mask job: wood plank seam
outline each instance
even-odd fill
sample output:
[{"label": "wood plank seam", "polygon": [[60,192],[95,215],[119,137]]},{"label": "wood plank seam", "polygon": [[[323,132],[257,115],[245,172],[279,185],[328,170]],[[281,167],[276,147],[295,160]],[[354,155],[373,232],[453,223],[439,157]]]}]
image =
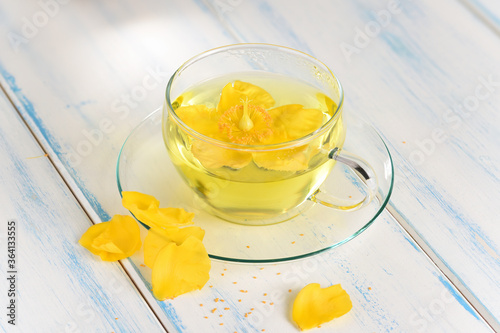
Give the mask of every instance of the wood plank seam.
[{"label": "wood plank seam", "polygon": [[481,10],[469,0],[460,0],[457,2],[459,2],[464,6],[475,16],[487,26],[490,30],[500,37],[500,26],[497,24]]},{"label": "wood plank seam", "polygon": [[[86,206],[82,202],[82,200],[86,200],[82,192],[81,195],[82,199],[78,198],[74,188],[79,189],[79,188],[75,183],[72,187],[66,178],[72,179],[70,175],[66,175],[65,177],[58,166],[59,163],[55,163],[51,155],[32,130],[16,106],[7,90],[0,82],[0,89],[5,95],[11,105],[18,114],[20,119],[33,138],[54,168],[55,170],[82,210],[88,218],[94,225],[101,221],[94,210],[90,208],[94,214],[91,214],[88,209],[91,207],[88,201]],[[132,277],[129,270],[121,259],[119,263],[128,278],[132,283],[134,287],[141,296],[157,320],[159,325],[163,328],[164,332],[169,333],[164,322],[159,318],[161,318],[155,310],[153,305],[148,300],[148,299]],[[60,163],[61,167],[62,163]]]},{"label": "wood plank seam", "polygon": [[431,248],[401,215],[395,207],[389,202],[385,209],[394,219],[412,240],[425,256],[434,264],[438,271],[442,273],[452,285],[469,304],[494,332],[500,332],[500,324],[496,321],[494,317],[484,306],[461,282],[459,278],[454,274]]}]

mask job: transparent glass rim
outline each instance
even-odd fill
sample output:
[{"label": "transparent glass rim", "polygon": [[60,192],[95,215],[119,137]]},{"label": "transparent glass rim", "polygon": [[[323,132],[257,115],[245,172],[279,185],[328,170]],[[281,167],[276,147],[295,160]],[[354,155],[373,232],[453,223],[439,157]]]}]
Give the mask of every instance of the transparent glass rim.
[{"label": "transparent glass rim", "polygon": [[[304,52],[291,48],[272,44],[258,43],[240,43],[238,44],[232,44],[211,49],[201,53],[191,58],[181,65],[173,74],[168,82],[165,95],[166,105],[168,108],[168,113],[182,129],[190,135],[200,140],[217,146],[221,148],[242,151],[253,152],[272,151],[285,149],[289,149],[305,145],[327,132],[337,121],[341,114],[344,97],[343,87],[337,77],[328,66],[316,58]],[[192,64],[211,55],[231,50],[244,49],[253,48],[265,48],[277,50],[291,54],[294,54],[310,61],[324,68],[331,76],[338,86],[339,96],[339,101],[336,109],[332,117],[317,130],[301,138],[281,143],[262,145],[248,145],[223,141],[209,137],[196,131],[183,122],[175,112],[172,105],[171,94],[172,85],[181,72]]]}]

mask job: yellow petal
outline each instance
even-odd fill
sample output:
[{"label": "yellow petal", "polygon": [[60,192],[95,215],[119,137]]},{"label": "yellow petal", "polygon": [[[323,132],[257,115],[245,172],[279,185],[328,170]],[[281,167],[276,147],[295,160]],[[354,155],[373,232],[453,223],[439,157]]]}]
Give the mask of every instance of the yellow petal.
[{"label": "yellow petal", "polygon": [[337,110],[337,105],[331,98],[326,95],[322,93],[317,93],[316,97],[322,106],[326,111],[326,113],[330,115],[331,116],[333,116],[335,111]]},{"label": "yellow petal", "polygon": [[145,224],[151,227],[164,228],[193,224],[192,220],[194,216],[194,213],[189,213],[181,208],[159,208],[159,201],[155,198],[153,196],[133,191],[122,191],[122,205],[129,210],[138,219]]},{"label": "yellow petal", "polygon": [[100,256],[103,261],[114,261],[126,258],[130,256],[139,250],[141,246],[140,231],[136,221],[130,216],[116,215],[108,222],[104,222],[90,227],[80,240],[80,244],[88,249],[93,253]]},{"label": "yellow petal", "polygon": [[109,225],[109,222],[103,222],[91,226],[87,230],[81,237],[79,241],[79,244],[86,248],[88,250],[95,255],[99,255],[103,251],[99,249],[94,247],[93,244],[94,239],[100,235]]},{"label": "yellow petal", "polygon": [[134,191],[122,191],[122,205],[126,208],[130,210],[132,208],[137,211],[147,211],[151,209],[155,209],[159,207],[159,201],[153,196],[138,192]]},{"label": "yellow petal", "polygon": [[345,290],[343,290],[340,284],[335,285],[322,289],[318,283],[312,283],[303,288],[298,294],[293,304],[292,317],[301,330],[311,329],[341,316],[349,312],[353,306],[349,296]]},{"label": "yellow petal", "polygon": [[239,81],[238,80],[232,83],[228,83],[223,89],[221,93],[221,97],[217,107],[217,111],[222,114],[230,108],[242,104],[241,100],[245,100],[247,97],[251,102],[251,104],[257,105],[267,109],[274,106],[275,102],[271,95],[265,90],[257,86],[250,83]]},{"label": "yellow petal", "polygon": [[193,236],[202,241],[204,237],[205,231],[199,227],[193,226],[192,227],[180,228],[170,228],[166,230],[155,228],[150,228],[144,240],[144,264],[152,269],[158,253],[166,244],[172,242],[180,246],[189,236]]},{"label": "yellow petal", "polygon": [[194,213],[190,213],[181,208],[173,208],[170,207],[166,208],[158,208],[158,220],[155,221],[156,226],[162,227],[179,226],[183,226],[193,224],[192,220],[194,216]]},{"label": "yellow petal", "polygon": [[152,271],[152,283],[154,296],[159,300],[171,299],[191,291],[200,289],[205,285],[209,278],[209,272],[211,267],[211,263],[206,250],[202,242],[194,236],[190,236],[179,246],[172,242],[164,246],[159,252],[154,263]]},{"label": "yellow petal", "polygon": [[278,143],[290,141],[303,137],[319,129],[323,123],[324,119],[324,115],[319,109],[304,109],[302,105],[294,104],[281,106],[267,111],[273,120],[272,127],[273,132],[272,141],[267,143]]},{"label": "yellow petal", "polygon": [[200,140],[194,140],[192,146],[191,151],[194,157],[198,159],[203,166],[208,169],[214,169],[226,166],[235,169],[239,169],[249,164],[252,159],[252,155],[248,153],[220,147]]},{"label": "yellow petal", "polygon": [[285,171],[298,171],[307,169],[311,155],[307,145],[306,146],[297,147],[297,148],[266,152],[257,152],[253,153],[253,160],[259,167],[272,170]]},{"label": "yellow petal", "polygon": [[182,104],[184,101],[184,100],[188,101],[192,98],[193,94],[192,90],[188,92],[186,92],[176,98],[174,102],[172,102],[172,107],[174,111],[178,109]]},{"label": "yellow petal", "polygon": [[183,106],[178,108],[175,112],[184,123],[197,132],[210,137],[218,139],[223,139],[219,130],[218,124],[219,114],[215,108],[209,108],[204,105],[192,105],[190,106]]}]

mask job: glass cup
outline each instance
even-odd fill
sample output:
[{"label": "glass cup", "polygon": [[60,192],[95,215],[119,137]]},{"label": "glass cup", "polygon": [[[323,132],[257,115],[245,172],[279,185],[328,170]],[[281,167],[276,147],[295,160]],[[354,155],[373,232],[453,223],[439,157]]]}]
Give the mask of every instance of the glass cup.
[{"label": "glass cup", "polygon": [[[264,44],[236,44],[207,51],[187,61],[173,75],[168,83],[163,108],[162,133],[168,153],[179,174],[196,195],[198,205],[214,215],[228,221],[246,225],[268,225],[288,220],[303,212],[314,203],[345,211],[356,210],[368,204],[377,192],[377,180],[372,167],[362,159],[342,149],[346,133],[346,129],[342,120],[343,92],[340,82],[327,66],[313,57],[296,50],[280,46]],[[354,202],[348,198],[337,198],[320,189],[337,161],[351,168],[362,181],[364,198]]]}]

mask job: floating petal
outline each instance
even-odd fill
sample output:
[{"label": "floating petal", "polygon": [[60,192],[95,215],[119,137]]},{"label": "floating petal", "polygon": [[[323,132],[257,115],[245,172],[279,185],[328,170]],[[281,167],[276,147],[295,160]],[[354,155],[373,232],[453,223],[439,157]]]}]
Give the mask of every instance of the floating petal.
[{"label": "floating petal", "polygon": [[287,171],[295,171],[306,170],[311,156],[307,146],[304,146],[295,148],[265,152],[257,152],[253,153],[253,161],[260,167],[272,170]]},{"label": "floating petal", "polygon": [[218,139],[222,139],[220,133],[218,125],[218,120],[220,115],[215,108],[209,108],[204,105],[193,105],[189,106],[184,106],[180,107],[175,111],[179,118],[188,126],[195,131],[204,135],[207,136]]},{"label": "floating petal", "polygon": [[321,105],[326,109],[326,113],[330,115],[331,116],[335,115],[334,114],[337,110],[337,104],[328,96],[322,93],[317,93],[316,96]]},{"label": "floating petal", "polygon": [[279,143],[286,142],[301,138],[317,130],[322,126],[324,119],[324,115],[319,109],[304,109],[302,105],[296,104],[289,104],[272,109],[267,111],[273,120],[272,128],[273,132],[272,141],[267,143]]},{"label": "floating petal", "polygon": [[253,104],[261,107],[267,109],[274,106],[275,102],[271,95],[265,90],[257,86],[250,83],[239,81],[238,80],[227,84],[222,90],[219,103],[217,107],[217,111],[222,114],[230,108],[241,104],[241,100],[249,99]]},{"label": "floating petal", "polygon": [[201,140],[194,140],[191,149],[192,154],[196,157],[205,168],[210,169],[214,169],[226,166],[235,169],[239,169],[249,164],[252,159],[251,153],[243,152],[225,148],[217,146],[213,144],[205,142]]}]

